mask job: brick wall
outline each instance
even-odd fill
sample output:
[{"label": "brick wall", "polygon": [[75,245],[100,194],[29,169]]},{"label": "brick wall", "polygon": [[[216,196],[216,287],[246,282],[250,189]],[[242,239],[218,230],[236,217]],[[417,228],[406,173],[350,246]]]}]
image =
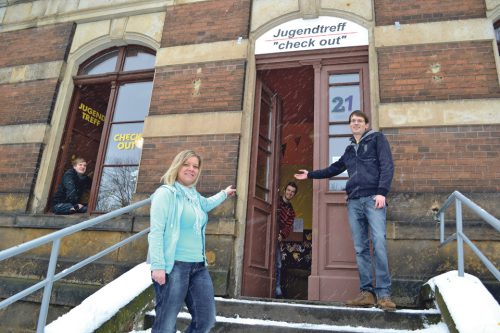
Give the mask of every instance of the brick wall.
[{"label": "brick wall", "polygon": [[466,192],[500,192],[500,125],[476,125],[469,126],[386,129],[384,131],[391,145],[395,167],[395,173],[391,192],[421,192],[450,193],[455,190]]},{"label": "brick wall", "polygon": [[11,125],[33,123],[49,123],[51,110],[56,97],[58,83],[56,79],[50,79],[46,80],[39,80],[21,83],[0,85],[0,125]]},{"label": "brick wall", "polygon": [[18,144],[0,145],[0,192],[29,193],[34,182],[35,181],[39,158],[42,151],[42,144],[38,143],[31,143],[29,144]]},{"label": "brick wall", "polygon": [[236,185],[237,163],[239,144],[239,135],[233,134],[227,135],[207,135],[180,137],[146,138],[144,143],[138,182],[137,187],[137,193],[153,193],[160,184],[160,179],[167,170],[175,156],[182,150],[191,149],[198,153],[202,158],[202,174],[199,182],[197,188],[202,193],[212,194],[232,184]]},{"label": "brick wall", "polygon": [[500,98],[500,88],[498,80],[492,44],[488,41],[467,42],[386,47],[377,49],[378,57],[380,92],[380,102],[402,102],[488,98]]},{"label": "brick wall", "polygon": [[0,44],[2,49],[0,59],[0,67],[14,66],[18,65],[39,63],[65,59],[70,48],[74,30],[74,26],[72,22],[60,24],[40,27],[9,32],[0,33]]},{"label": "brick wall", "polygon": [[244,91],[244,83],[245,63],[242,59],[232,61],[226,61],[163,67],[157,68],[149,114],[151,115],[195,112],[214,111],[228,111],[241,110]]},{"label": "brick wall", "polygon": [[250,5],[251,0],[214,0],[173,6],[168,8],[162,37],[161,46],[165,47],[192,44],[206,43],[227,40],[235,40],[239,37],[248,38]]},{"label": "brick wall", "polygon": [[476,18],[482,18],[486,17],[486,8],[484,0],[403,0],[396,1],[392,0],[375,0],[374,5],[375,9],[376,25],[391,25],[398,21],[403,24],[456,20]]}]

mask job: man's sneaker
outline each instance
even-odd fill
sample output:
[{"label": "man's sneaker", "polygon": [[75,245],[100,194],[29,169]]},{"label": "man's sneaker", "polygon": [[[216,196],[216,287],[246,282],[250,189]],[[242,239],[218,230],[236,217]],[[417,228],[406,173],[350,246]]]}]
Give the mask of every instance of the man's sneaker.
[{"label": "man's sneaker", "polygon": [[375,297],[371,292],[367,291],[361,291],[359,295],[354,299],[352,300],[348,300],[346,303],[347,306],[358,307],[371,307],[376,305]]},{"label": "man's sneaker", "polygon": [[379,308],[385,311],[395,311],[396,309],[396,304],[392,301],[390,297],[386,296],[387,297],[383,297],[378,300],[377,305]]}]

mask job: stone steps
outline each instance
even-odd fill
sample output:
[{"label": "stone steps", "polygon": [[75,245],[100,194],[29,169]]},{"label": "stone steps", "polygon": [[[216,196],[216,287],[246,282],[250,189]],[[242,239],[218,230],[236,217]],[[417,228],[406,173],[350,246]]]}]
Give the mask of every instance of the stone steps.
[{"label": "stone steps", "polygon": [[[440,323],[441,319],[439,311],[432,309],[427,310],[419,309],[399,309],[393,312],[385,312],[376,308],[348,308],[340,304],[313,302],[301,302],[254,299],[234,299],[216,298],[217,322],[212,332],[243,332],[248,333],[267,332],[271,333],[292,332],[363,332],[368,333],[377,332],[384,333],[409,332],[425,328],[429,325]],[[182,331],[189,325],[191,317],[185,308],[179,315],[177,329]],[[154,319],[154,313],[145,320],[146,327],[150,327]]]}]

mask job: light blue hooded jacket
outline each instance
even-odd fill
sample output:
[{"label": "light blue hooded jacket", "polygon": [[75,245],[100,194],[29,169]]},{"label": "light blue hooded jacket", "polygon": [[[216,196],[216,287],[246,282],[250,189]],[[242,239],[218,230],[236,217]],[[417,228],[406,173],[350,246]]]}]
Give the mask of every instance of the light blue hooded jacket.
[{"label": "light blue hooded jacket", "polygon": [[[180,233],[180,222],[184,204],[183,194],[172,185],[162,185],[153,193],[150,214],[150,231],[148,235],[148,241],[149,245],[148,254],[148,260],[151,265],[151,270],[164,269],[168,275],[173,268],[177,243]],[[205,229],[208,218],[208,212],[219,205],[227,198],[227,194],[223,190],[207,199],[196,192],[200,202],[201,209],[206,213],[202,222],[203,227],[201,231],[203,245],[203,253],[205,248]],[[205,258],[205,265],[207,264]]]}]

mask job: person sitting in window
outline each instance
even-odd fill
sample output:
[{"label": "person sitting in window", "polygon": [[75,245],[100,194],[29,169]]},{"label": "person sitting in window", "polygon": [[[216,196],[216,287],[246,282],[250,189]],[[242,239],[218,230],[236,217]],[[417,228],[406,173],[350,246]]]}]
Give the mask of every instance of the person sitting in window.
[{"label": "person sitting in window", "polygon": [[75,158],[72,163],[73,167],[67,170],[64,174],[61,182],[53,199],[52,211],[56,214],[66,215],[70,214],[87,212],[87,204],[81,202],[82,196],[86,190],[90,188],[91,181],[89,177],[85,175],[87,164],[86,160],[82,158]]}]

